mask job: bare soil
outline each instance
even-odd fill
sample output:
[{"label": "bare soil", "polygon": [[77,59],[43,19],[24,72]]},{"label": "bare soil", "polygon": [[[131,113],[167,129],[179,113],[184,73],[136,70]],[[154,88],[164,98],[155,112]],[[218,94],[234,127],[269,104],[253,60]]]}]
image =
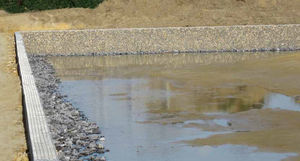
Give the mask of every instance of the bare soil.
[{"label": "bare soil", "polygon": [[25,152],[27,147],[26,146],[22,116],[21,93],[20,83],[17,72],[14,51],[13,40],[11,35],[5,34],[0,34],[0,84],[1,88],[0,93],[0,152],[0,160],[7,161],[11,160],[26,161],[27,159],[27,155]]},{"label": "bare soil", "polygon": [[208,26],[231,25],[276,24],[295,24],[300,23],[300,4],[299,0],[150,0],[106,0],[95,9],[82,9],[78,8],[72,9],[64,9],[39,12],[34,12],[22,14],[8,14],[4,12],[0,13],[0,31],[31,30],[56,29],[64,29],[103,28],[117,28],[140,27],[146,27],[195,26]]}]

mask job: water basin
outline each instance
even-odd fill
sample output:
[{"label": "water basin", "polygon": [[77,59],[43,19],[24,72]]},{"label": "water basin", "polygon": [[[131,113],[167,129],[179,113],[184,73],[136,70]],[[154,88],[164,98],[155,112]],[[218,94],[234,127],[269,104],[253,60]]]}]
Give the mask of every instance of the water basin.
[{"label": "water basin", "polygon": [[[276,90],[296,96],[300,90],[300,82],[293,82],[286,84],[284,80],[299,77],[300,65],[295,59],[300,59],[299,54],[264,54],[260,55],[242,54],[214,54],[208,55],[194,54],[145,56],[135,55],[131,56],[85,57],[54,57],[50,59],[56,70],[57,75],[62,79],[60,89],[62,93],[68,95],[68,101],[85,113],[89,119],[97,123],[107,139],[106,147],[112,151],[105,154],[108,160],[113,161],[121,160],[166,161],[185,160],[189,161],[200,160],[242,160],[270,160],[274,161],[297,155],[296,153],[280,153],[261,151],[254,146],[236,145],[204,146],[196,147],[185,144],[180,141],[211,137],[218,134],[226,134],[232,132],[227,130],[206,131],[200,128],[187,127],[174,124],[146,123],[141,122],[157,118],[164,120],[166,116],[170,119],[178,119],[185,124],[205,124],[209,122],[224,127],[231,126],[226,119],[214,119],[210,120],[194,119],[195,115],[204,115],[211,116],[249,111],[253,109],[276,108],[299,111],[299,106],[292,97],[278,93]],[[188,118],[181,116],[181,112],[194,117]],[[286,60],[283,64],[281,59]],[[281,62],[274,65],[276,61]]]}]

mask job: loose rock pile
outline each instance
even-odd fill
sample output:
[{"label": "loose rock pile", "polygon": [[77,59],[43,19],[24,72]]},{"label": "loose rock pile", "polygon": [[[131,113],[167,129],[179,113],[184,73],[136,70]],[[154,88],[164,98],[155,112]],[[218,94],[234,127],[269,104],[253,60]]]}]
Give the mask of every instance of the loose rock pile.
[{"label": "loose rock pile", "polygon": [[51,64],[47,63],[47,58],[44,56],[29,55],[29,59],[34,77],[35,77],[35,82],[38,89],[39,93],[52,137],[58,153],[59,159],[63,161],[73,160],[104,160],[106,159],[100,156],[106,151],[103,146],[99,141],[100,137],[100,131],[98,126],[94,123],[89,122],[88,119],[69,102],[65,98],[59,91],[59,86],[60,80],[55,75],[55,71]]}]

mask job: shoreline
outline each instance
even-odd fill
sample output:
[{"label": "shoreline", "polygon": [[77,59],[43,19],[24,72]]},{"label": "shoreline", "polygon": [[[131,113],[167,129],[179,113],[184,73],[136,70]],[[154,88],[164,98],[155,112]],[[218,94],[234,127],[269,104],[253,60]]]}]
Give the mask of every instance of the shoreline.
[{"label": "shoreline", "polygon": [[70,103],[66,99],[67,96],[62,95],[59,91],[59,87],[60,79],[55,76],[55,71],[51,64],[47,62],[47,58],[42,56],[38,56],[28,55],[29,61],[32,69],[36,84],[43,107],[46,116],[49,129],[57,151],[59,159],[63,161],[72,160],[84,160],[87,155],[90,160],[101,160],[100,155],[109,150],[102,148],[99,142],[101,132],[96,124],[89,121],[86,116]]}]

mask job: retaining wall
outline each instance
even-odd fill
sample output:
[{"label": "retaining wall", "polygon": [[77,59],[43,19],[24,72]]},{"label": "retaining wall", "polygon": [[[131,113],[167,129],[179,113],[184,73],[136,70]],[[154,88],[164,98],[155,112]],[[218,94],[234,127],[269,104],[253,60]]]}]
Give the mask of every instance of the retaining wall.
[{"label": "retaining wall", "polygon": [[256,51],[279,50],[300,50],[300,24],[291,25],[264,25],[242,26],[228,26],[206,27],[198,27],[158,28],[146,28],[124,29],[107,29],[85,30],[46,31],[36,32],[21,32],[23,37],[27,53],[36,54],[89,54],[93,53],[100,54],[140,53],[184,52],[204,52],[227,51]]}]

